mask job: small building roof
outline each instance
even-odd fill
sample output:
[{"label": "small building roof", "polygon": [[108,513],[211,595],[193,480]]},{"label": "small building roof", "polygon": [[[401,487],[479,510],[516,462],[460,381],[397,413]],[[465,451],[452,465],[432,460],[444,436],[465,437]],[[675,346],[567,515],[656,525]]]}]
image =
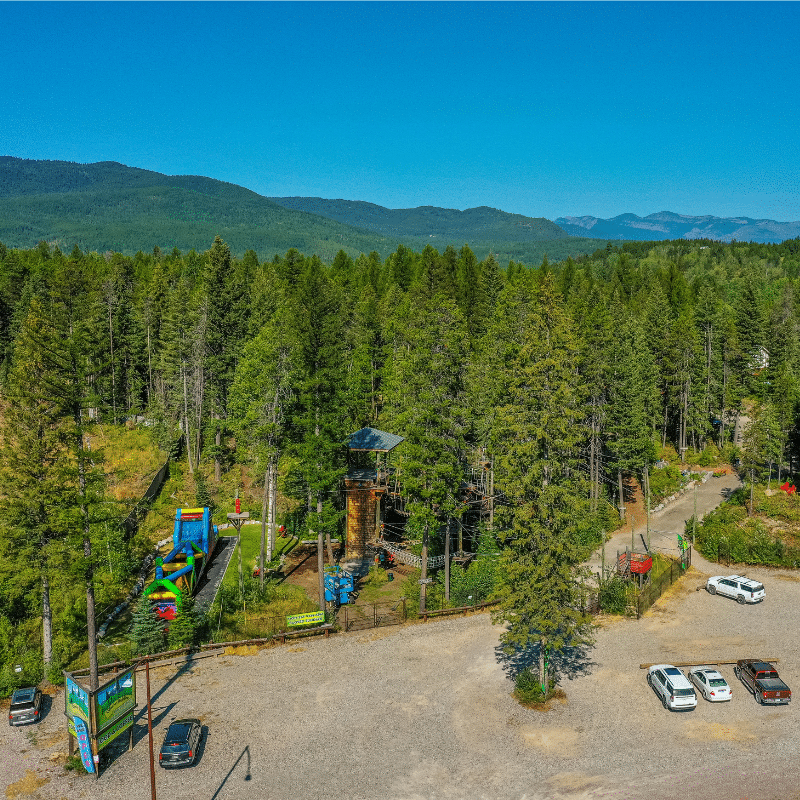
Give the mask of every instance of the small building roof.
[{"label": "small building roof", "polygon": [[388,452],[404,441],[404,437],[382,431],[370,427],[366,427],[348,436],[347,441],[348,449],[352,451],[369,451]]}]

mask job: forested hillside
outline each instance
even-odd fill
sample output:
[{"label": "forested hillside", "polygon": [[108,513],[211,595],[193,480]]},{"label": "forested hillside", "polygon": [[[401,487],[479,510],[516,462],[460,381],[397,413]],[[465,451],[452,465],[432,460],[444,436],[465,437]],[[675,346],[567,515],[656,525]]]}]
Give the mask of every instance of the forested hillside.
[{"label": "forested hillside", "polygon": [[373,251],[385,258],[401,244],[418,251],[430,243],[440,249],[469,243],[480,259],[491,253],[501,260],[540,261],[544,254],[556,259],[590,253],[605,241],[570,237],[554,224],[485,208],[462,212],[433,208],[393,211],[361,202],[355,214],[337,201],[321,201],[304,205],[295,197],[279,204],[240,186],[200,176],[169,176],[112,162],[85,164],[61,161],[38,161],[0,156],[0,240],[10,247],[29,248],[43,240],[68,252],[75,246],[84,251],[118,252],[129,256],[158,249],[188,251],[221,235],[233,254],[241,257],[248,249],[267,261],[293,247],[331,262],[340,249],[353,257]]},{"label": "forested hillside", "polygon": [[[468,209],[463,211],[429,206],[404,209],[390,209],[370,203],[357,201],[299,197],[275,197],[270,199],[284,207],[324,216],[352,226],[400,237],[429,237],[445,240],[446,245],[451,238],[472,242],[494,241],[498,243],[536,241],[549,241],[571,237],[557,225],[544,218],[531,218],[486,207]],[[433,246],[439,246],[441,242],[433,242]]]},{"label": "forested hillside", "polygon": [[134,542],[125,541],[115,523],[124,514],[109,499],[101,454],[87,450],[87,435],[99,420],[111,425],[138,418],[168,453],[186,432],[182,463],[215,487],[243,463],[261,477],[275,464],[282,492],[303,502],[310,530],[336,532],[341,524],[345,436],[368,424],[406,437],[394,460],[409,514],[405,535],[430,538],[433,551],[443,525],[463,512],[458,490],[464,474],[478,458],[494,462],[499,506],[493,534],[501,550],[500,615],[510,622],[507,642],[523,643],[528,635],[515,614],[544,575],[558,552],[561,614],[572,608],[569,568],[598,541],[621,486],[643,478],[650,464],[670,452],[690,457],[728,447],[735,416],[744,408],[756,423],[748,457],[756,473],[768,463],[797,464],[800,239],[769,245],[704,242],[628,243],[573,260],[532,265],[477,258],[470,247],[412,250],[400,245],[386,258],[339,252],[329,265],[294,248],[264,262],[250,249],[239,258],[217,237],[207,251],[99,255],[74,248],[68,255],[45,244],[23,251],[0,246],[0,353],[3,419],[0,484],[0,663],[8,686],[12,660],[41,651],[55,672],[85,646],[87,602],[97,586],[93,571],[107,549],[129,554],[126,568],[102,588],[104,604],[123,594],[132,580]]}]

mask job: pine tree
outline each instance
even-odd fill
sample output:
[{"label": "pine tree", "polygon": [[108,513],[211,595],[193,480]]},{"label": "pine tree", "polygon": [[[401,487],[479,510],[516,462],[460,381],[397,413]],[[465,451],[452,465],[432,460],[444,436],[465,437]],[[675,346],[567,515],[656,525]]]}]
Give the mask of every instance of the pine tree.
[{"label": "pine tree", "polygon": [[[384,412],[388,427],[405,438],[397,463],[409,516],[408,529],[422,538],[423,580],[426,579],[428,539],[431,533],[437,534],[441,526],[460,513],[459,489],[464,471],[466,391],[466,358],[468,343],[465,322],[455,303],[442,293],[427,299],[417,298],[410,308],[403,325],[398,326],[398,338],[387,376]],[[424,611],[426,599],[424,585],[420,597],[420,610]]]},{"label": "pine tree", "polygon": [[501,559],[500,603],[492,618],[508,625],[500,639],[509,650],[523,650],[532,644],[537,645],[542,686],[549,686],[547,653],[587,641],[588,617],[580,610],[579,589],[580,532],[588,510],[577,461],[584,434],[582,427],[584,388],[575,366],[578,352],[570,324],[557,298],[551,275],[542,282],[534,315],[517,356],[503,365],[509,390],[507,402],[501,407],[495,433],[497,458],[496,482],[510,502],[511,537]]},{"label": "pine tree", "polygon": [[181,598],[177,606],[176,618],[170,622],[167,638],[167,646],[169,650],[178,649],[185,647],[190,647],[197,643],[201,625],[201,620],[196,608],[194,597],[189,592],[181,592]]},{"label": "pine tree", "polygon": [[620,499],[621,515],[624,522],[624,475],[629,474],[643,475],[647,464],[655,461],[656,452],[652,437],[652,428],[648,413],[648,400],[653,394],[655,387],[647,384],[652,373],[647,364],[653,360],[646,347],[643,334],[634,319],[625,319],[619,308],[616,317],[622,317],[613,346],[609,385],[609,406],[606,427],[608,448],[616,463],[621,494]]},{"label": "pine tree", "polygon": [[[46,325],[41,304],[34,298],[16,344],[14,362],[4,388],[0,457],[0,505],[2,509],[7,546],[6,557],[12,556],[17,563],[18,579],[22,584],[31,579],[30,592],[41,595],[43,654],[44,671],[47,676],[52,660],[53,620],[51,597],[51,579],[59,564],[67,531],[61,510],[69,499],[61,480],[68,465],[68,452],[64,445],[65,430],[62,406],[48,385],[50,374],[46,358],[40,347]],[[38,576],[39,592],[32,582]]]},{"label": "pine tree", "polygon": [[[277,473],[280,456],[288,444],[289,430],[300,377],[296,367],[297,354],[293,346],[288,325],[282,315],[277,315],[265,323],[258,335],[245,345],[230,394],[229,407],[237,440],[247,444],[256,470],[264,473],[264,499],[260,561],[260,583],[264,580],[264,563],[271,560],[275,542],[275,515],[277,500]],[[267,525],[269,525],[269,550],[265,552]]]},{"label": "pine tree", "polygon": [[140,597],[133,615],[131,635],[134,645],[134,653],[141,655],[148,655],[164,651],[166,644],[163,621],[159,618],[146,597]]}]

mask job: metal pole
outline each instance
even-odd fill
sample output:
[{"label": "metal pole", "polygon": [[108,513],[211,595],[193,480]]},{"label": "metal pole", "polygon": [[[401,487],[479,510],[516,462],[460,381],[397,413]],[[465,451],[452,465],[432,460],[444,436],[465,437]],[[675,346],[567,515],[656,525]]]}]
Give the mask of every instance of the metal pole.
[{"label": "metal pole", "polygon": [[146,676],[147,705],[148,713],[148,726],[149,748],[151,788],[151,796],[152,800],[156,800],[153,741],[152,726],[151,701],[149,669],[149,660],[145,660]]},{"label": "metal pole", "polygon": [[650,547],[651,543],[650,536],[650,527],[649,523],[650,517],[650,500],[649,477],[649,467],[646,463],[645,470],[646,498],[646,519],[647,541],[647,548],[650,553]]}]

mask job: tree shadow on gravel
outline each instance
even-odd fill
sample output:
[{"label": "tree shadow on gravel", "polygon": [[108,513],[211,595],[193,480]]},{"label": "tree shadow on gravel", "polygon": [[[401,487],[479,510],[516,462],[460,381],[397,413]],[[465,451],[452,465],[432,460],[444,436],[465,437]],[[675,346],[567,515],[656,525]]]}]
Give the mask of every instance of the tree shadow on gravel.
[{"label": "tree shadow on gravel", "polygon": [[[551,653],[549,670],[559,679],[565,678],[572,680],[578,677],[590,674],[597,663],[590,658],[593,647],[590,643],[566,648],[562,652]],[[497,661],[510,679],[514,680],[515,676],[527,668],[531,668],[534,672],[538,673],[540,644],[536,643],[524,648],[519,648],[510,654],[505,651],[502,645],[498,645],[495,649]]]}]

